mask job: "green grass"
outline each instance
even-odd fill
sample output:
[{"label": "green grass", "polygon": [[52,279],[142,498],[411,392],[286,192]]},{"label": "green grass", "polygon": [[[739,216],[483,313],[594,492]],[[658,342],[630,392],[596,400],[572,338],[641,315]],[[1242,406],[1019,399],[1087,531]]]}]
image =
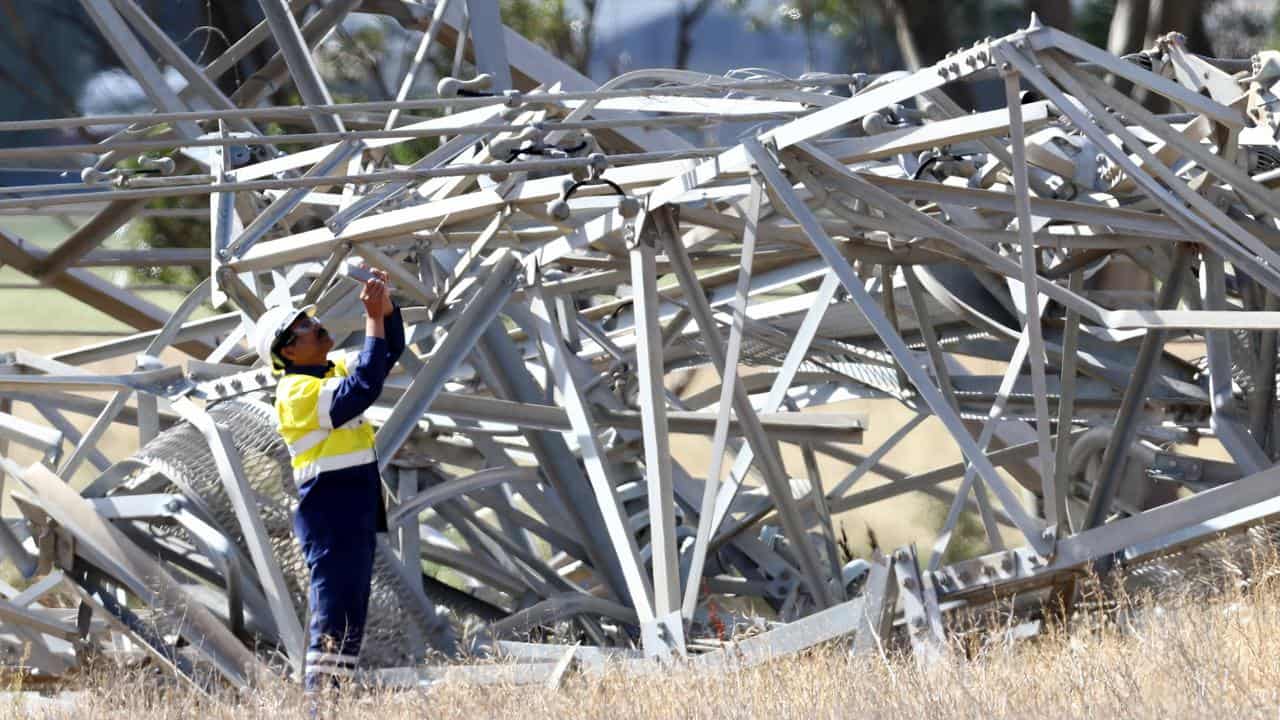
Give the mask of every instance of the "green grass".
[{"label": "green grass", "polygon": [[[87,304],[73,298],[56,289],[35,286],[37,281],[11,267],[0,266],[0,285],[19,283],[33,285],[25,288],[0,288],[0,332],[121,333],[134,331],[130,326]],[[66,225],[53,218],[35,217],[2,217],[0,221],[0,230],[46,250],[54,248],[66,238],[70,230]],[[171,290],[146,290],[139,293],[143,298],[165,309],[175,309],[189,288],[176,286]],[[99,268],[92,271],[116,285],[127,287],[129,278],[125,268]],[[118,232],[102,245],[109,249],[124,249],[129,247]],[[208,308],[199,308],[193,317],[207,316],[212,311]]]}]

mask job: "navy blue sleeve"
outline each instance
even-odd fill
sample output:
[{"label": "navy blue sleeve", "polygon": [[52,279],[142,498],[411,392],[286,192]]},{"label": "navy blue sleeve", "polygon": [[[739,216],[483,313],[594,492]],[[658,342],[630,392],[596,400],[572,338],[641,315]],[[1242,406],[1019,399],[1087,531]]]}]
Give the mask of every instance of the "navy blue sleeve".
[{"label": "navy blue sleeve", "polygon": [[405,348],[405,335],[404,324],[399,307],[393,304],[393,312],[385,318],[384,326],[387,348],[387,372],[389,373],[401,356]]},{"label": "navy blue sleeve", "polygon": [[334,390],[330,407],[330,418],[333,426],[338,427],[357,417],[370,407],[381,393],[384,381],[389,372],[387,340],[381,338],[367,337],[354,368],[350,368],[350,374],[342,378]]}]

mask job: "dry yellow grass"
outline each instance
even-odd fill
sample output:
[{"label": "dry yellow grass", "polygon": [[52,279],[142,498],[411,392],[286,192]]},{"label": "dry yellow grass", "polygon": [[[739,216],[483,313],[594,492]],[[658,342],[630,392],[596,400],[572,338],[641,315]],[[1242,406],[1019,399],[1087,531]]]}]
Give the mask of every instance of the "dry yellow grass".
[{"label": "dry yellow grass", "polygon": [[[526,717],[638,719],[675,718],[960,718],[1101,717],[1134,718],[1275,717],[1280,709],[1280,582],[1239,583],[1210,599],[1183,594],[1174,602],[1121,597],[1119,612],[1081,614],[1037,638],[1012,644],[1002,641],[997,618],[987,627],[998,630],[955,643],[950,657],[930,667],[921,667],[907,654],[849,659],[838,643],[747,670],[635,676],[613,671],[602,677],[570,676],[558,691],[539,687],[477,687],[449,682],[414,691],[367,690],[332,699],[320,716],[347,718],[451,718]],[[74,706],[30,708],[26,712],[52,718],[114,717],[141,720],[176,718],[307,717],[307,707],[298,688],[277,680],[243,694],[225,692],[206,699],[147,670],[118,670],[101,661],[96,668],[61,689],[77,692]],[[25,712],[12,698],[7,708],[0,700],[0,714]],[[1276,578],[1274,557],[1267,561],[1271,570],[1253,576]]]}]

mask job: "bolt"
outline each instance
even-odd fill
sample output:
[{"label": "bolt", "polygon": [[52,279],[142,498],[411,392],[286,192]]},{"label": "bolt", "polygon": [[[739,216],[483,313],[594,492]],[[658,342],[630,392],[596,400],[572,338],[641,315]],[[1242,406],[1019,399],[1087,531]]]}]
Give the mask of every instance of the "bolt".
[{"label": "bolt", "polygon": [[548,213],[555,219],[562,222],[568,220],[571,215],[571,209],[569,205],[566,201],[559,199],[551,203],[548,207]]},{"label": "bolt", "polygon": [[631,195],[623,199],[619,204],[619,213],[625,218],[633,218],[640,213],[641,207],[639,200]]},{"label": "bolt", "polygon": [[164,505],[164,509],[168,512],[178,512],[181,506],[177,499],[169,499]]},{"label": "bolt", "polygon": [[601,153],[591,153],[588,157],[588,165],[593,177],[597,177],[601,174],[608,168],[609,162],[607,156]]}]

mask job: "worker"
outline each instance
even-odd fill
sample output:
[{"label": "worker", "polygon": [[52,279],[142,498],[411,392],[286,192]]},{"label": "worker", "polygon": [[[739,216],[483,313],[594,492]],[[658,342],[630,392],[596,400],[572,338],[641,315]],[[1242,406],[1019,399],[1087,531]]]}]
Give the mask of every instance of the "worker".
[{"label": "worker", "polygon": [[391,298],[386,274],[375,269],[360,292],[366,318],[364,344],[354,364],[328,357],[335,342],[314,316],[314,307],[295,309],[287,305],[270,308],[257,322],[254,341],[260,355],[279,375],[275,405],[279,430],[290,451],[299,502],[293,523],[310,573],[309,606],[309,637],[303,685],[308,692],[340,687],[342,678],[353,676],[365,628],[377,537],[387,529],[373,430],[362,415],[381,394],[384,381],[405,347],[401,314]]}]

